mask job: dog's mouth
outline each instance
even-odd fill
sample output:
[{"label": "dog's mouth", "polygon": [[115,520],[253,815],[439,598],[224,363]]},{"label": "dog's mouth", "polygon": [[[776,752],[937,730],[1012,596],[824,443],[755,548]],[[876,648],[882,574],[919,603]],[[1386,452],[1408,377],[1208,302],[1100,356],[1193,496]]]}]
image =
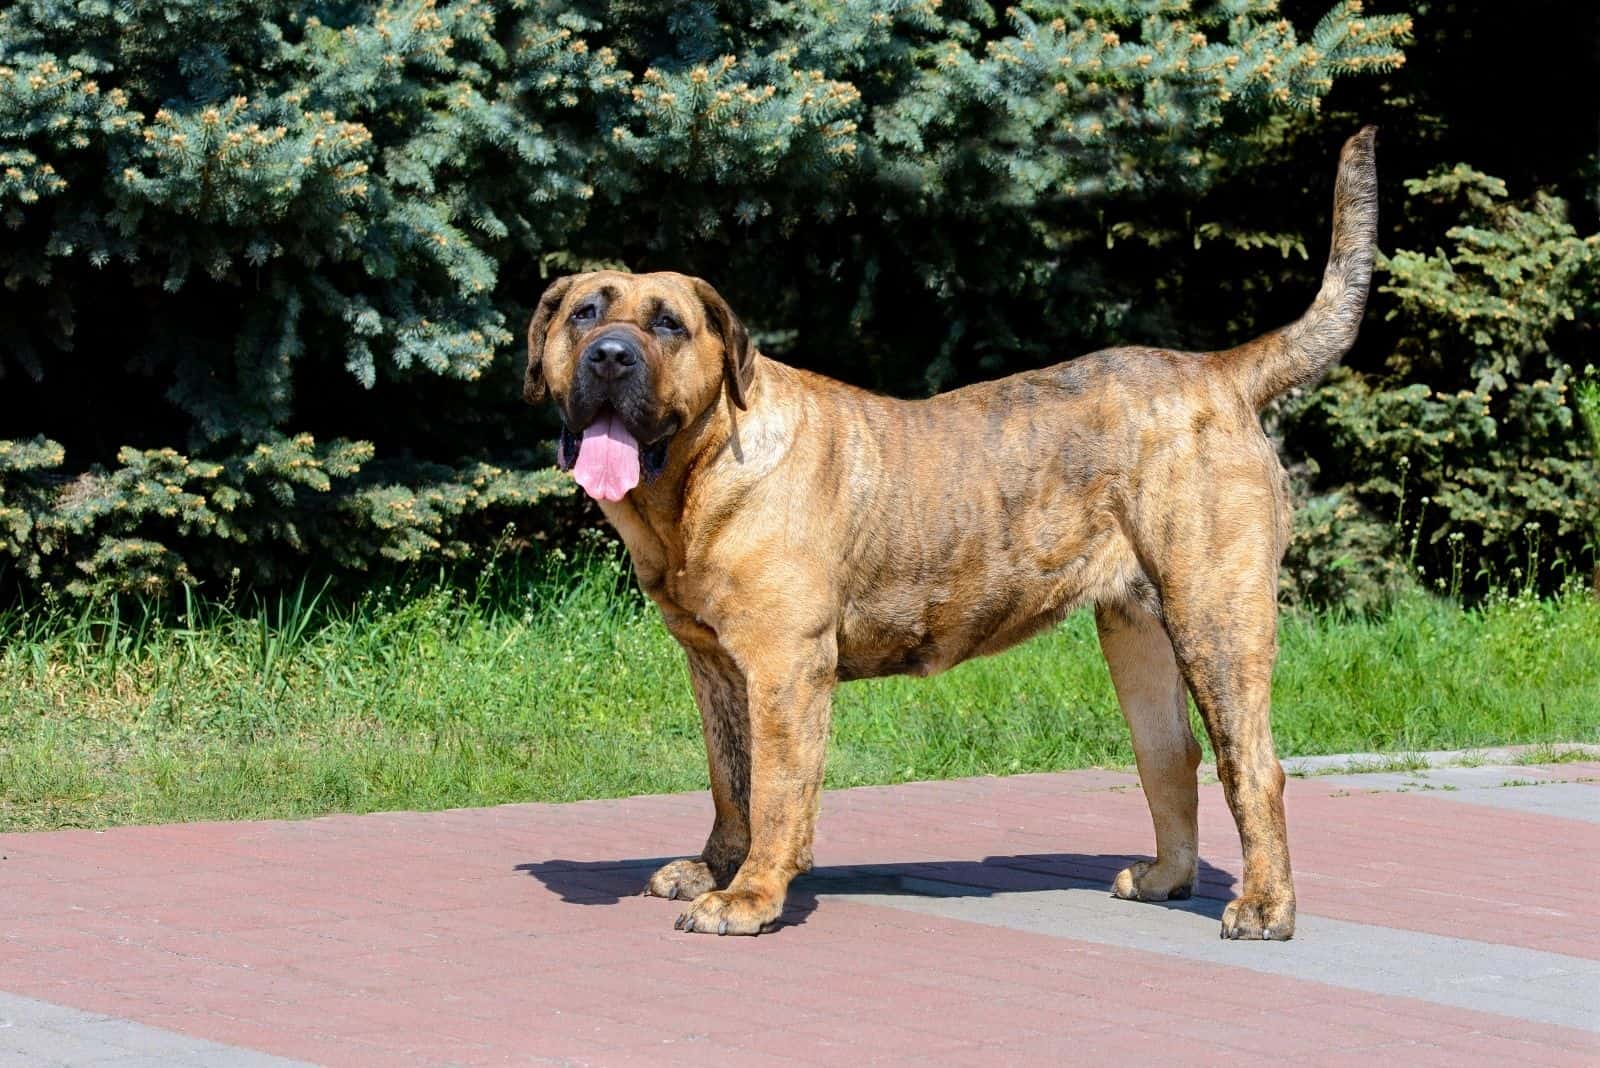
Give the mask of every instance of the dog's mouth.
[{"label": "dog's mouth", "polygon": [[649,446],[642,447],[638,439],[615,410],[608,407],[601,409],[580,437],[563,425],[558,446],[558,467],[570,470],[583,490],[598,501],[618,502],[643,480],[648,482],[654,479],[664,467],[671,433],[665,434]]}]

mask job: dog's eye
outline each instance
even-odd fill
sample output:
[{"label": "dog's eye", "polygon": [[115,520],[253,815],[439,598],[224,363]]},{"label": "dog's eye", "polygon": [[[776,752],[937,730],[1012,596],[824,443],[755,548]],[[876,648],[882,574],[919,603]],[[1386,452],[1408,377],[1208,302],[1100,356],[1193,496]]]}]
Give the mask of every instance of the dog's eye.
[{"label": "dog's eye", "polygon": [[580,307],[573,312],[571,318],[574,323],[586,323],[594,320],[597,314],[597,306],[591,302]]},{"label": "dog's eye", "polygon": [[660,313],[651,321],[651,328],[655,330],[670,333],[680,333],[684,331],[680,322],[670,315],[665,313]]}]

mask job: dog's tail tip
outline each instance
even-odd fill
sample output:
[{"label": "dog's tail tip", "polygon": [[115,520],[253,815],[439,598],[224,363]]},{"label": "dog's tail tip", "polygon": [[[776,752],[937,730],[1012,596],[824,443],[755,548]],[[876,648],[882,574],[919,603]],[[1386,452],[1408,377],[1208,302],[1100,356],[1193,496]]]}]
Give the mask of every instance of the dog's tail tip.
[{"label": "dog's tail tip", "polygon": [[1258,408],[1287,390],[1315,381],[1353,345],[1366,304],[1377,239],[1377,200],[1376,143],[1378,126],[1367,124],[1345,141],[1341,151],[1335,185],[1331,249],[1320,291],[1308,311],[1296,322],[1221,355],[1236,369],[1247,397]]},{"label": "dog's tail tip", "polygon": [[1354,134],[1347,138],[1341,149],[1339,160],[1339,166],[1341,173],[1346,168],[1353,165],[1358,167],[1372,164],[1375,160],[1377,137],[1380,128],[1372,123],[1363,126]]}]

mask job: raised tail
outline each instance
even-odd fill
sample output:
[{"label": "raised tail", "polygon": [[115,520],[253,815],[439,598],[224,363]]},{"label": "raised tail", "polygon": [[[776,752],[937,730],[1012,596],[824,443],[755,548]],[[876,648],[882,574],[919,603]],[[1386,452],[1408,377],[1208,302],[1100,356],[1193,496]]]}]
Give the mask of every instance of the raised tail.
[{"label": "raised tail", "polygon": [[1313,382],[1349,350],[1355,341],[1366,303],[1377,241],[1377,185],[1375,159],[1376,126],[1366,126],[1343,145],[1335,185],[1332,244],[1320,291],[1308,311],[1295,322],[1216,356],[1257,410],[1286,390]]}]

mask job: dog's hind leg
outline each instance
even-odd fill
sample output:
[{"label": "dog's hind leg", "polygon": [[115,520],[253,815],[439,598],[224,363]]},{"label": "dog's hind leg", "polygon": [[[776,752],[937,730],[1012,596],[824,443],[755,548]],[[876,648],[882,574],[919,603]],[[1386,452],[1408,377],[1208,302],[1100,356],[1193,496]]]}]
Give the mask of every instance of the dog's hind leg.
[{"label": "dog's hind leg", "polygon": [[1190,727],[1186,693],[1170,640],[1159,619],[1138,604],[1103,604],[1096,609],[1097,628],[1119,703],[1130,729],[1140,779],[1151,813],[1157,842],[1154,861],[1140,861],[1119,872],[1112,891],[1119,898],[1149,901],[1188,898],[1197,876],[1197,768],[1202,754]]},{"label": "dog's hind leg", "polygon": [[715,889],[727,886],[744,861],[750,847],[749,818],[750,772],[747,690],[744,676],[725,653],[689,649],[688,658],[692,686],[701,715],[715,813],[713,826],[700,857],[674,861],[659,869],[650,879],[646,892],[654,896],[690,900]]},{"label": "dog's hind leg", "polygon": [[1249,543],[1237,542],[1212,548],[1209,566],[1195,569],[1163,590],[1165,618],[1178,660],[1204,720],[1217,760],[1217,771],[1240,835],[1244,861],[1243,885],[1239,897],[1227,906],[1222,919],[1223,938],[1290,939],[1295,927],[1295,903],[1283,802],[1284,775],[1275,753],[1270,724],[1270,683],[1276,652],[1275,560],[1262,559],[1267,546],[1252,555]]}]

